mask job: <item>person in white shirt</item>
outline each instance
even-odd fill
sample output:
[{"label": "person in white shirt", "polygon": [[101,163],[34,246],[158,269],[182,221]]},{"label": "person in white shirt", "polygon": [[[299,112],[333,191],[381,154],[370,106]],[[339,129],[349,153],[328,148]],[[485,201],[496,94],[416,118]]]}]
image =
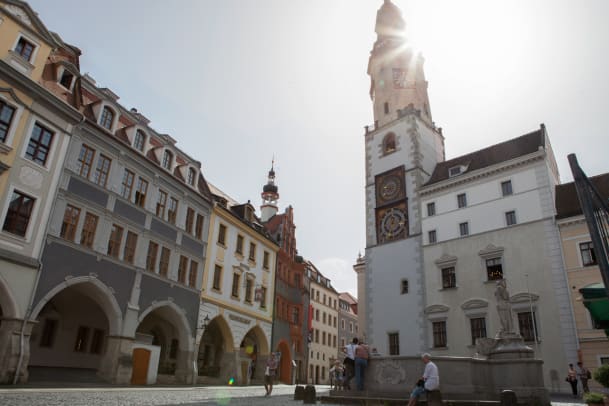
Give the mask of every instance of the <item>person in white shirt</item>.
[{"label": "person in white shirt", "polygon": [[416,405],[418,399],[421,394],[426,391],[431,391],[439,389],[439,374],[437,366],[431,360],[431,355],[427,353],[423,353],[421,357],[423,362],[425,363],[425,367],[424,372],[422,378],[419,382],[423,384],[417,383],[410,396],[408,406],[412,406]]},{"label": "person in white shirt", "polygon": [[355,350],[359,342],[358,338],[354,337],[351,343],[342,348],[345,355],[344,362],[345,369],[344,373],[345,377],[343,384],[344,389],[351,390],[350,383],[351,379],[355,376]]}]

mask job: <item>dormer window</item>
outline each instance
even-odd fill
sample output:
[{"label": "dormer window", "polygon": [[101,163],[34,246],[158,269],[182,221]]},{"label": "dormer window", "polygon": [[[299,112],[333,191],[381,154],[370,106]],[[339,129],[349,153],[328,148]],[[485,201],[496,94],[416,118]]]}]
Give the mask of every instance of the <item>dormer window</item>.
[{"label": "dormer window", "polygon": [[394,133],[389,133],[384,137],[383,142],[383,152],[384,154],[388,154],[393,152],[396,151],[396,137]]},{"label": "dormer window", "polygon": [[21,37],[18,41],[14,51],[24,59],[30,63],[33,53],[35,49],[35,45],[23,37]]},{"label": "dormer window", "polygon": [[73,81],[74,79],[74,75],[70,72],[64,69],[61,75],[59,82],[63,87],[69,90],[71,90]]},{"label": "dormer window", "polygon": [[112,128],[112,126],[114,118],[114,112],[107,106],[103,108],[100,120],[100,125],[110,131]]},{"label": "dormer window", "polygon": [[143,152],[146,138],[146,136],[142,130],[137,130],[134,138],[133,147],[137,150],[141,152]]},{"label": "dormer window", "polygon": [[163,155],[162,164],[162,165],[165,169],[169,170],[171,169],[172,157],[173,157],[171,152],[167,150],[165,150]]},{"label": "dormer window", "polygon": [[252,222],[252,211],[251,207],[246,206],[245,209],[245,220],[249,222]]},{"label": "dormer window", "polygon": [[193,168],[189,168],[188,170],[187,183],[192,186],[195,184],[196,172]]},{"label": "dormer window", "polygon": [[464,172],[465,168],[464,166],[458,165],[460,166],[456,166],[449,168],[449,177],[453,177],[459,175],[463,172]]}]

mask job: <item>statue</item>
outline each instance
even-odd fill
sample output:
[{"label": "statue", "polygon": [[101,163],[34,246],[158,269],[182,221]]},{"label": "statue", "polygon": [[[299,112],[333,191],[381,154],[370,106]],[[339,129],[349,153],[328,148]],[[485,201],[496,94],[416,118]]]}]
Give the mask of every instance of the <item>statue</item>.
[{"label": "statue", "polygon": [[497,303],[497,309],[501,325],[501,328],[496,336],[499,338],[509,335],[514,335],[514,326],[509,294],[506,285],[506,281],[503,279],[498,281],[496,285],[495,296]]}]

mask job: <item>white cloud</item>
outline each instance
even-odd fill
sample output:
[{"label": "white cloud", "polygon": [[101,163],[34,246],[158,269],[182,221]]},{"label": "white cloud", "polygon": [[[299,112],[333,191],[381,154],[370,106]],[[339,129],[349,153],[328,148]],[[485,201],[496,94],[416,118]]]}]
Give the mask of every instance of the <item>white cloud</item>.
[{"label": "white cloud", "polygon": [[357,298],[357,275],[354,271],[351,262],[341,258],[326,258],[314,263],[325,277],[329,278],[332,282],[332,286],[340,293],[344,292],[348,292]]}]

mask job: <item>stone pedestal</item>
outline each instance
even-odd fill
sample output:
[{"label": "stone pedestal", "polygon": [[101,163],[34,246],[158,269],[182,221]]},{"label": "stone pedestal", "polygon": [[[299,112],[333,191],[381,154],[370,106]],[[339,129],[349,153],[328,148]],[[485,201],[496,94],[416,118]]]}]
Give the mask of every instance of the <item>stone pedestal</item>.
[{"label": "stone pedestal", "polygon": [[534,358],[534,350],[525,344],[523,338],[517,334],[510,334],[508,335],[499,335],[495,338],[488,338],[478,339],[476,346],[478,354],[488,357],[488,359],[530,359]]}]

